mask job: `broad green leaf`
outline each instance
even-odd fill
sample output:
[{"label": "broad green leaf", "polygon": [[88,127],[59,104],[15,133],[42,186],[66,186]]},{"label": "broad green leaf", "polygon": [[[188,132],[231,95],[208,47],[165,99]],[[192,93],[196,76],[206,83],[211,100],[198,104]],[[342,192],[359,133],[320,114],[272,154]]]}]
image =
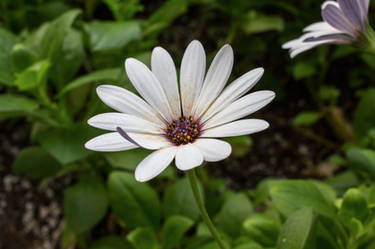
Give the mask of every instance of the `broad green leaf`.
[{"label": "broad green leaf", "polygon": [[15,81],[15,85],[22,91],[25,90],[29,90],[37,87],[45,81],[50,64],[48,60],[44,60],[35,63],[19,74],[18,73],[17,77]]},{"label": "broad green leaf", "polygon": [[39,35],[38,39],[34,40],[34,45],[40,49],[41,57],[44,58],[48,58],[52,64],[56,62],[59,58],[59,57],[63,55],[63,48],[64,40],[74,21],[81,12],[81,10],[74,9],[69,11],[68,11],[61,15],[51,22],[46,25],[47,26],[42,26]]},{"label": "broad green leaf", "polygon": [[22,150],[17,156],[12,166],[14,172],[18,174],[23,174],[32,179],[42,179],[47,177],[54,176],[61,168],[61,166],[57,160],[40,147],[29,147]]},{"label": "broad green leaf", "polygon": [[373,178],[375,178],[375,151],[368,149],[350,148],[352,149],[347,150],[346,154],[349,164],[349,165],[352,169],[353,170],[361,173],[361,175],[365,176],[369,176]]},{"label": "broad green leaf", "polygon": [[125,20],[130,19],[138,12],[143,10],[144,9],[143,5],[139,3],[139,0],[124,1],[118,0],[103,0],[103,1],[108,7],[117,21],[121,21]]},{"label": "broad green leaf", "polygon": [[62,89],[58,95],[60,96],[74,89],[90,83],[99,83],[108,80],[114,80],[119,79],[119,78],[121,71],[122,73],[121,68],[111,68],[107,69],[102,69],[80,77],[69,83]]},{"label": "broad green leaf", "polygon": [[168,27],[176,18],[186,12],[188,8],[190,0],[167,0],[160,8],[153,12],[153,13],[149,18],[144,26],[146,27],[145,32],[147,35],[151,34],[156,35],[164,29]]},{"label": "broad green leaf", "polygon": [[369,88],[369,89],[365,91],[360,100],[355,111],[354,116],[354,128],[356,135],[360,138],[364,137],[371,128],[375,127],[375,114],[374,116],[375,108],[375,89],[373,88]]},{"label": "broad green leaf", "polygon": [[90,245],[89,249],[131,249],[135,248],[124,238],[119,236],[110,235],[112,236],[107,236],[100,238],[96,240]]},{"label": "broad green leaf", "polygon": [[159,247],[156,234],[155,233],[151,228],[145,228],[141,227],[133,230],[127,235],[127,238],[132,244],[135,249],[158,249]]},{"label": "broad green leaf", "polygon": [[329,103],[335,104],[337,99],[340,95],[340,90],[337,88],[333,86],[321,86],[319,89],[319,96],[322,100],[329,101]]},{"label": "broad green leaf", "polygon": [[161,211],[160,208],[160,204],[158,196],[155,190],[150,187],[147,183],[140,183],[136,181],[133,174],[122,172],[114,172],[110,174],[108,181],[108,185],[110,201],[111,206],[116,216],[122,221],[132,227],[145,226],[154,228],[155,230],[159,228],[160,216]]},{"label": "broad green leaf", "polygon": [[60,89],[73,79],[74,75],[77,73],[81,66],[85,57],[85,53],[82,38],[82,34],[74,29],[69,29],[66,33],[62,46],[62,54],[56,61],[52,66],[50,72],[50,76],[53,81],[58,85]]},{"label": "broad green leaf", "polygon": [[64,165],[86,157],[94,152],[85,149],[84,144],[90,139],[97,135],[97,131],[90,127],[84,124],[77,124],[73,126],[66,128],[54,128],[43,132],[37,135],[37,139],[41,144],[43,148],[56,158],[60,163]]},{"label": "broad green leaf", "polygon": [[123,47],[132,41],[139,40],[142,38],[140,23],[136,21],[121,22],[105,21],[94,21],[84,25],[84,30],[88,33],[90,41],[90,46],[93,51],[101,51],[111,49],[119,49]]},{"label": "broad green leaf", "polygon": [[189,218],[195,221],[199,218],[200,213],[198,208],[190,186],[189,180],[185,176],[185,178],[177,180],[177,181],[166,188],[163,201],[163,206],[164,216],[167,218],[174,215],[181,215]]},{"label": "broad green leaf", "polygon": [[227,199],[219,212],[214,219],[218,227],[223,231],[229,235],[233,237],[237,236],[241,234],[243,221],[249,216],[253,213],[253,207],[250,201],[245,194],[239,193],[233,195]]},{"label": "broad green leaf", "polygon": [[344,196],[342,204],[339,210],[339,214],[344,223],[345,224],[349,227],[351,226],[352,220],[353,218],[357,219],[360,223],[365,223],[370,214],[370,210],[369,210],[367,202],[364,196],[360,191],[360,190],[352,188],[347,191]]},{"label": "broad green leaf", "polygon": [[308,62],[301,61],[297,63],[296,63],[294,67],[293,68],[293,75],[296,80],[300,80],[301,79],[310,77],[316,73],[316,68],[312,63]]},{"label": "broad green leaf", "polygon": [[17,40],[16,36],[11,33],[8,31],[2,28],[0,28],[0,83],[7,85],[12,85],[14,78],[12,71],[12,66],[11,53],[13,45],[15,44]]},{"label": "broad green leaf", "polygon": [[296,126],[312,125],[322,118],[322,114],[317,112],[301,112],[294,118],[293,123]]},{"label": "broad green leaf", "polygon": [[11,115],[13,116],[26,114],[29,112],[36,111],[34,110],[38,109],[39,104],[35,101],[33,100],[20,95],[2,94],[4,95],[0,95],[0,118],[4,115]]},{"label": "broad green leaf", "polygon": [[252,11],[250,11],[247,15],[245,20],[246,21],[241,24],[243,29],[246,34],[252,34],[270,31],[282,31],[284,28],[284,24],[283,20],[280,16],[266,15]]},{"label": "broad green leaf", "polygon": [[175,216],[170,216],[166,221],[163,227],[162,234],[162,248],[165,249],[170,249],[178,247],[183,236],[185,232],[189,229],[190,229],[194,222],[190,219],[186,217],[177,215]]},{"label": "broad green leaf", "polygon": [[274,185],[270,191],[270,194],[274,203],[276,207],[283,215],[288,216],[297,210],[306,207],[312,208],[316,213],[329,217],[335,217],[336,213],[336,209],[333,203],[333,200],[329,199],[327,194],[322,192],[322,188],[318,187],[315,183],[311,181],[299,180],[286,180]]},{"label": "broad green leaf", "polygon": [[301,249],[314,248],[312,239],[312,235],[314,223],[314,216],[311,208],[303,208],[296,211],[290,215],[282,227],[277,244],[277,249]]},{"label": "broad green leaf", "polygon": [[18,43],[13,46],[11,55],[12,63],[12,68],[14,72],[21,72],[28,68],[29,67],[37,61],[37,55],[30,50],[29,48],[22,44]]},{"label": "broad green leaf", "polygon": [[265,215],[261,214],[254,214],[245,220],[243,224],[245,230],[248,235],[256,241],[264,246],[269,247],[275,246],[277,241],[278,236],[280,229],[280,225],[273,219]]},{"label": "broad green leaf", "polygon": [[64,208],[64,213],[69,227],[76,233],[82,233],[89,230],[99,223],[101,219],[105,216],[108,206],[108,199],[105,187],[101,179],[95,175],[88,175],[76,184],[64,190],[64,200],[63,204]]},{"label": "broad green leaf", "polygon": [[105,158],[107,159],[110,164],[114,167],[122,168],[130,170],[134,170],[137,166],[144,158],[150,154],[150,151],[145,149],[139,148],[140,149],[127,150],[129,151],[114,152],[104,153]]},{"label": "broad green leaf", "polygon": [[243,157],[247,154],[250,149],[252,145],[252,141],[250,137],[251,136],[238,136],[236,137],[232,137],[224,139],[226,141],[230,143],[232,147],[232,156],[237,157]]}]

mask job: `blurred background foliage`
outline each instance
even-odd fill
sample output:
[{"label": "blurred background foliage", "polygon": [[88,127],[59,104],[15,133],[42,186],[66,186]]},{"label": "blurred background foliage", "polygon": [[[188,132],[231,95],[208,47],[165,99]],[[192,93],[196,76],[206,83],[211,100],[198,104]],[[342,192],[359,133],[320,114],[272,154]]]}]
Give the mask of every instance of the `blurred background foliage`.
[{"label": "blurred background foliage", "polygon": [[[8,129],[20,124],[28,133],[28,145],[19,152],[12,165],[13,172],[30,178],[41,187],[59,178],[72,177],[74,182],[63,190],[63,231],[57,248],[124,249],[176,248],[203,249],[217,248],[207,229],[199,220],[199,214],[186,179],[172,167],[150,183],[137,183],[132,175],[135,167],[149,152],[141,149],[114,153],[94,153],[83,148],[84,142],[99,133],[86,125],[87,119],[97,113],[110,111],[96,96],[95,87],[100,84],[114,84],[133,90],[123,68],[125,58],[134,57],[149,65],[152,47],[162,46],[171,52],[176,64],[180,64],[184,49],[191,40],[199,39],[205,47],[209,62],[220,47],[229,42],[235,51],[235,65],[230,81],[251,69],[262,66],[266,73],[256,88],[274,90],[278,96],[271,106],[258,116],[271,122],[271,131],[256,136],[253,142],[248,136],[228,139],[233,148],[233,156],[218,166],[208,164],[199,170],[207,208],[230,248],[243,249],[277,248],[282,249],[323,248],[375,248],[374,225],[375,188],[372,184],[375,178],[375,120],[374,57],[349,46],[323,46],[304,53],[291,61],[287,52],[281,49],[282,44],[301,35],[303,27],[320,20],[320,1],[274,0],[169,0],[165,1],[113,0],[1,0],[0,6],[0,125]],[[297,175],[283,177],[312,178],[316,180],[284,180],[251,178],[236,184],[236,191],[226,185],[231,179],[224,168],[239,167],[239,173],[252,167],[245,159],[259,152],[255,145],[265,139],[276,139],[275,130],[286,134],[291,141],[306,138],[317,146],[323,155],[311,153],[306,165],[297,165]],[[258,159],[267,168],[270,163],[268,151],[281,149],[271,147],[261,153],[266,156]],[[240,166],[233,163],[239,158]]]}]

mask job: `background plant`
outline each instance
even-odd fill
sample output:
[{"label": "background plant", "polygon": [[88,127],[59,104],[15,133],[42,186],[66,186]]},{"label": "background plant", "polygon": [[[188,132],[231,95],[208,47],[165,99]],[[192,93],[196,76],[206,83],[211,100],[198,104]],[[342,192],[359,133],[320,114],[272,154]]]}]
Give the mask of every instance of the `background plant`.
[{"label": "background plant", "polygon": [[[230,42],[237,58],[233,79],[250,68],[262,66],[267,70],[258,87],[276,91],[278,96],[271,112],[259,114],[272,124],[291,131],[294,136],[305,137],[319,144],[327,151],[320,162],[339,167],[334,173],[317,180],[285,180],[265,179],[253,190],[246,189],[235,191],[228,188],[223,180],[210,176],[210,165],[199,170],[208,211],[230,247],[238,249],[259,248],[374,248],[374,189],[372,185],[375,175],[375,120],[374,57],[349,46],[322,46],[290,60],[287,52],[281,49],[281,44],[299,35],[303,27],[319,19],[321,1],[268,1],[174,0],[150,2],[133,0],[93,0],[49,1],[45,0],[17,1],[5,0],[0,3],[0,111],[1,125],[10,126],[20,121],[30,133],[30,144],[17,155],[12,167],[15,173],[25,175],[41,184],[69,175],[74,178],[74,183],[64,190],[64,231],[61,237],[61,248],[175,248],[204,249],[216,247],[205,226],[199,222],[198,215],[186,178],[178,177],[172,168],[150,184],[136,183],[132,173],[137,164],[148,152],[141,149],[126,152],[97,154],[84,149],[83,144],[97,132],[86,125],[87,118],[107,109],[96,96],[95,87],[101,83],[115,84],[132,90],[123,68],[125,57],[135,57],[149,64],[151,48],[159,44],[172,51],[176,62],[180,61],[184,49],[190,40],[199,39],[209,48],[207,52],[211,58],[219,46]],[[252,142],[248,136],[230,140],[234,149],[234,157],[247,157]],[[306,105],[289,110],[291,103],[303,100]],[[312,170],[318,170],[317,161],[311,160]],[[219,167],[232,167],[230,163]],[[370,9],[370,24],[373,15]]]}]

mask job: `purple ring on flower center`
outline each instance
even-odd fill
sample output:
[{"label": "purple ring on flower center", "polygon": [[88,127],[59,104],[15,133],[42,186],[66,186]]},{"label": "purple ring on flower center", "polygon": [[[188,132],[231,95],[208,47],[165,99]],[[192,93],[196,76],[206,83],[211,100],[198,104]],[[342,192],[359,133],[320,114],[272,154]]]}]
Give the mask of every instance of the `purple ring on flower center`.
[{"label": "purple ring on flower center", "polygon": [[191,115],[187,117],[181,116],[177,119],[171,121],[167,126],[164,131],[165,131],[165,136],[168,138],[170,142],[178,146],[178,145],[191,143],[198,138],[201,134],[201,126],[199,123],[199,121],[194,119],[192,115]]}]

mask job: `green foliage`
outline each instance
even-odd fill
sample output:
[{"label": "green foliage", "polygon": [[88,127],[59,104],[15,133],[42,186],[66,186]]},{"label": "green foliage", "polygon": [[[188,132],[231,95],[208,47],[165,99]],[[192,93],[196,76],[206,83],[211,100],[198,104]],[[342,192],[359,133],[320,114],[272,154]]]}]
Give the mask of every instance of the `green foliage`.
[{"label": "green foliage", "polygon": [[293,124],[297,126],[312,125],[322,118],[322,117],[321,113],[313,112],[301,112],[294,118],[293,123]]},{"label": "green foliage", "polygon": [[101,179],[95,175],[90,175],[84,177],[76,184],[67,188],[64,192],[64,211],[68,226],[76,233],[82,233],[87,231],[94,227],[106,214],[108,206],[108,198],[105,186]]},{"label": "green foliage", "polygon": [[220,229],[227,233],[228,235],[235,236],[239,235],[243,231],[241,226],[243,222],[247,217],[253,213],[253,207],[251,203],[247,197],[243,194],[236,194],[228,198],[215,218],[215,221]]},{"label": "green foliage", "polygon": [[[277,105],[265,111],[264,119],[270,122],[272,131],[286,132],[287,140],[280,144],[283,148],[293,146],[288,140],[292,137],[306,136],[314,158],[305,158],[296,147],[295,157],[301,156],[308,167],[298,164],[297,172],[322,171],[328,179],[310,180],[293,180],[267,179],[260,182],[255,190],[240,190],[235,192],[227,187],[227,183],[234,185],[230,176],[217,179],[210,176],[210,167],[199,172],[202,180],[200,187],[209,213],[228,247],[235,249],[314,249],[375,249],[375,188],[372,184],[375,177],[375,117],[374,61],[372,53],[361,54],[353,46],[328,46],[317,48],[290,61],[286,51],[280,48],[283,43],[302,34],[302,28],[320,19],[320,2],[313,1],[197,0],[172,0],[151,2],[135,0],[43,0],[19,1],[4,0],[0,5],[0,113],[1,125],[9,126],[23,122],[25,130],[30,131],[30,145],[19,152],[12,166],[14,172],[42,182],[69,174],[73,181],[64,191],[64,226],[61,242],[61,248],[94,249],[218,249],[207,228],[200,220],[200,215],[187,178],[183,177],[171,165],[161,176],[149,183],[136,183],[133,173],[138,164],[151,151],[140,149],[118,152],[95,153],[84,148],[84,144],[99,133],[85,124],[92,115],[110,110],[98,99],[95,89],[98,84],[114,84],[134,91],[124,71],[124,59],[134,57],[149,65],[152,48],[161,45],[167,48],[178,66],[189,40],[200,39],[206,48],[208,66],[216,50],[225,43],[231,44],[236,56],[233,79],[252,68],[264,66],[267,72],[256,87],[277,91]],[[240,167],[239,172],[253,165],[245,165],[261,147],[256,146],[264,139],[258,135],[254,141],[248,136],[225,138],[232,145],[232,155],[221,167]],[[327,173],[322,165],[329,161],[330,165],[341,167],[334,173]],[[354,135],[349,139],[336,138],[333,134],[350,133],[353,127]],[[261,156],[266,168],[271,160],[264,151]],[[340,115],[332,117],[325,110],[338,109]],[[258,181],[260,175],[256,175],[248,181]],[[283,164],[266,172],[278,171]],[[267,139],[278,140],[276,135]]]},{"label": "green foliage", "polygon": [[133,249],[133,248],[130,243],[123,238],[119,236],[107,236],[99,239],[95,240],[89,248],[90,249]]},{"label": "green foliage", "polygon": [[191,219],[181,216],[178,215],[174,216],[170,216],[166,221],[163,228],[162,237],[162,248],[165,249],[170,249],[175,248],[175,247],[180,245],[181,240],[184,234],[194,223]]},{"label": "green foliage", "polygon": [[314,248],[314,245],[311,240],[313,230],[314,222],[314,216],[311,208],[303,208],[296,211],[290,215],[284,224],[281,230],[279,238],[277,244],[277,249],[295,249]]},{"label": "green foliage", "polygon": [[197,220],[199,216],[199,211],[194,198],[189,182],[187,178],[183,178],[170,185],[165,191],[163,202],[163,211],[165,217],[169,217],[175,215],[181,215],[189,218],[193,220]]},{"label": "green foliage", "polygon": [[44,150],[41,148],[36,146],[34,147],[29,147],[21,151],[18,155],[12,166],[14,172],[18,174],[23,174],[32,179],[42,179],[48,177],[53,177],[61,169],[61,165],[57,160]]},{"label": "green foliage", "polygon": [[101,22],[96,21],[84,25],[84,29],[89,36],[90,42],[90,47],[92,51],[101,51],[111,49],[118,49],[123,47],[132,41],[140,40],[142,36],[140,25],[140,23],[135,21],[127,22]]},{"label": "green foliage", "polygon": [[110,174],[108,181],[108,185],[110,201],[113,211],[119,219],[126,224],[133,227],[142,226],[146,226],[154,228],[156,230],[159,226],[161,212],[159,199],[154,189],[153,189],[145,183],[140,183],[135,181],[133,174],[118,172],[114,172]]}]

